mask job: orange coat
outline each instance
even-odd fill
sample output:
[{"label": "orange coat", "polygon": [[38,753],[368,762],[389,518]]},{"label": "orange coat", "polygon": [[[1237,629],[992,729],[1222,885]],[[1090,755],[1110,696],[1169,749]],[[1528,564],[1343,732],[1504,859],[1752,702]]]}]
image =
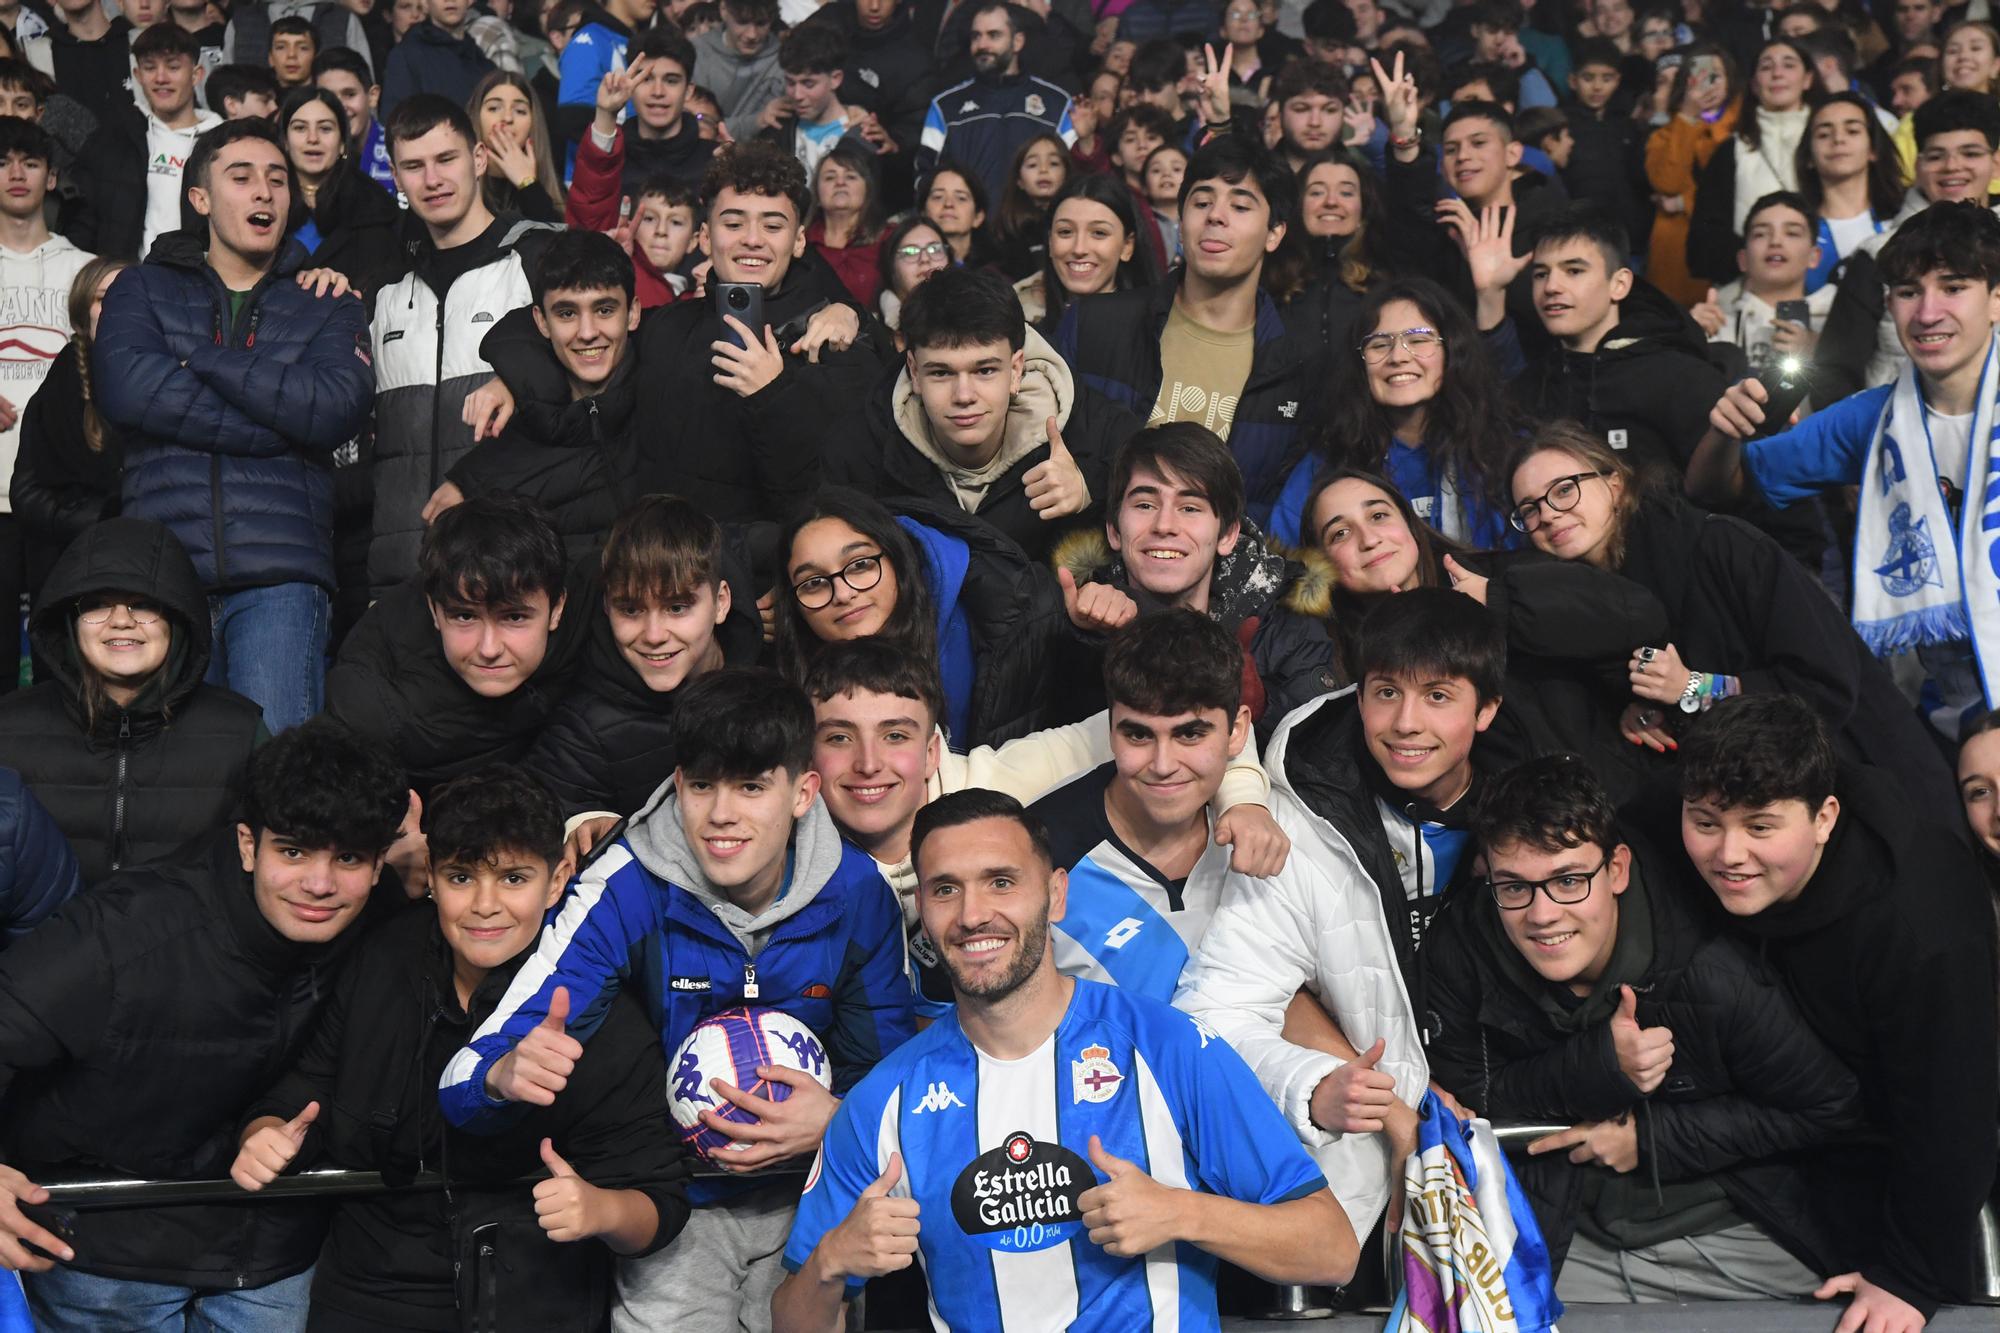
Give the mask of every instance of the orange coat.
[{"label": "orange coat", "polygon": [[1685,308],[1705,300],[1709,284],[1691,275],[1685,255],[1697,177],[1732,131],[1742,105],[1739,99],[1716,122],[1691,121],[1677,114],[1667,125],[1654,129],[1646,144],[1646,173],[1654,193],[1680,199],[1682,207],[1678,212],[1657,211],[1651,234],[1647,273],[1649,280]]}]

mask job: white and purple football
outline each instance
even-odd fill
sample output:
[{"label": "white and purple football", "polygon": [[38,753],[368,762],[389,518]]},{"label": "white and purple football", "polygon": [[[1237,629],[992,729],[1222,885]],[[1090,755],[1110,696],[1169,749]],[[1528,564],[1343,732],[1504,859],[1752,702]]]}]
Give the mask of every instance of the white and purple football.
[{"label": "white and purple football", "polygon": [[704,1124],[699,1113],[706,1108],[727,1121],[756,1124],[756,1116],[735,1106],[714,1090],[710,1081],[718,1078],[753,1095],[772,1101],[785,1101],[792,1089],[785,1083],[760,1079],[755,1072],[759,1066],[783,1066],[802,1071],[830,1090],[831,1076],[824,1045],[811,1028],[785,1012],[765,1007],[740,1007],[716,1013],[695,1025],[675,1053],[669,1072],[669,1108],[684,1141],[705,1155],[746,1148]]}]

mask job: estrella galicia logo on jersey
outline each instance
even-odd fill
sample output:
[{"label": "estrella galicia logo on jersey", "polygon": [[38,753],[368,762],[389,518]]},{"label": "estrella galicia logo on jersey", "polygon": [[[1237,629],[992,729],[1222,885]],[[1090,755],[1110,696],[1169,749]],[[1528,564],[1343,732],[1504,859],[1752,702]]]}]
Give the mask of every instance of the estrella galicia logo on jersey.
[{"label": "estrella galicia logo on jersey", "polygon": [[706,993],[711,991],[712,985],[709,977],[675,976],[670,979],[669,987],[672,992]]},{"label": "estrella galicia logo on jersey", "polygon": [[1062,1145],[1036,1139],[1024,1130],[1008,1134],[1000,1146],[981,1154],[960,1173],[951,1193],[952,1214],[963,1232],[996,1250],[1016,1252],[1039,1251],[1067,1241],[1080,1231],[1080,1194],[1097,1183],[1096,1175],[1082,1158]]},{"label": "estrella galicia logo on jersey", "polygon": [[1101,1045],[1090,1045],[1080,1052],[1080,1059],[1072,1062],[1073,1103],[1102,1103],[1113,1099],[1124,1078],[1111,1059],[1109,1049]]}]

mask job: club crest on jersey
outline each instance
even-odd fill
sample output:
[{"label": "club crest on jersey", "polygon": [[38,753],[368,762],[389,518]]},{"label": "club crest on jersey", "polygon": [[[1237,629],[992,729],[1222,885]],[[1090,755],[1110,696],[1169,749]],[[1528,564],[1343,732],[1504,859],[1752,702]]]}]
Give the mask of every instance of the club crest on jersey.
[{"label": "club crest on jersey", "polygon": [[1080,1054],[1081,1058],[1072,1062],[1073,1103],[1102,1103],[1113,1099],[1124,1078],[1111,1059],[1109,1049],[1101,1045],[1084,1047]]},{"label": "club crest on jersey", "polygon": [[1007,1134],[999,1146],[982,1153],[960,1173],[951,1190],[952,1216],[965,1234],[996,1250],[1021,1253],[1045,1249],[1069,1240],[1080,1230],[1080,1193],[1098,1183],[1095,1173],[1080,1156],[1059,1144],[1036,1139],[1026,1130]]},{"label": "club crest on jersey", "polygon": [[1039,117],[1045,114],[1046,107],[1041,95],[1031,93],[1024,99],[1024,108],[1028,115]]}]

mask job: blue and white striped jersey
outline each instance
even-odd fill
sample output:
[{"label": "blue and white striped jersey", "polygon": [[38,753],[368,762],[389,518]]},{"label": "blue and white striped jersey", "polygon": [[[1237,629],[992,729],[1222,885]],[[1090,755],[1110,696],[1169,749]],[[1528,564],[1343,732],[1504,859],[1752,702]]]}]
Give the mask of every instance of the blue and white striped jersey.
[{"label": "blue and white striped jersey", "polygon": [[1183,968],[1199,947],[1201,937],[1221,898],[1230,850],[1211,841],[1185,881],[1170,880],[1117,838],[1105,810],[1105,791],[1115,774],[1115,765],[1106,763],[1040,798],[1031,808],[1048,826],[1054,863],[1069,872],[1067,907],[1063,919],[1050,925],[1057,967],[1066,974],[1127,988],[1163,1002],[1172,1000]]},{"label": "blue and white striped jersey", "polygon": [[1327,1184],[1241,1057],[1197,1021],[1175,1009],[1120,989],[1079,980],[1062,1022],[1040,1048],[1018,1061],[995,1060],[975,1049],[953,1013],[888,1055],[852,1089],[829,1126],[783,1255],[785,1267],[796,1272],[900,1151],[905,1173],[893,1192],[920,1202],[920,1260],[930,1284],[933,1325],[953,1333],[1010,1333],[1077,1328],[1135,1333],[1218,1329],[1214,1282],[1217,1260],[1191,1244],[1173,1243],[1137,1260],[1113,1257],[1088,1240],[1077,1198],[1104,1181],[1088,1160],[1089,1138],[1097,1134],[1109,1153],[1139,1165],[1161,1183],[1267,1205],[1310,1195]]}]

